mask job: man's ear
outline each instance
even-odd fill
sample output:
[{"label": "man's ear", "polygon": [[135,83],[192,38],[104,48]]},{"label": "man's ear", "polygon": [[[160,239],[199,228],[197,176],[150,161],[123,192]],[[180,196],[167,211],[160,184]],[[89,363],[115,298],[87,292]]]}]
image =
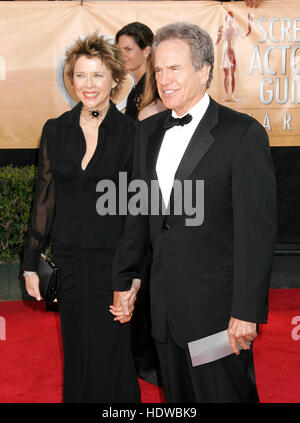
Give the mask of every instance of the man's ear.
[{"label": "man's ear", "polygon": [[209,77],[211,66],[209,65],[203,65],[201,69],[199,71],[201,75],[201,83],[205,86]]}]

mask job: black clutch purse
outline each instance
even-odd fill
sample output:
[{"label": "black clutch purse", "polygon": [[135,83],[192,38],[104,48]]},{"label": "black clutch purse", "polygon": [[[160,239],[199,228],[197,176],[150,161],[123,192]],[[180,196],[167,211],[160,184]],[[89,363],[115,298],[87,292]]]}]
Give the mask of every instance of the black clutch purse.
[{"label": "black clutch purse", "polygon": [[57,266],[52,262],[50,258],[43,254],[41,254],[38,271],[39,281],[39,287],[40,293],[42,297],[45,301],[53,301],[56,297],[59,283],[58,270]]}]

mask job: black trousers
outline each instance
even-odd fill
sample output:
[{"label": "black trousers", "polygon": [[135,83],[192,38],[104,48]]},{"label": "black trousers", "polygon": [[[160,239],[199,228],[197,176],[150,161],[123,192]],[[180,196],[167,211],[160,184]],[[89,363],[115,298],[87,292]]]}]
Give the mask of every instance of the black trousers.
[{"label": "black trousers", "polygon": [[131,330],[132,348],[134,360],[138,376],[142,379],[153,384],[161,386],[161,378],[158,357],[154,341],[151,335],[150,297],[149,287],[150,277],[150,257],[147,257],[148,263],[145,272],[145,278],[142,282],[135,304],[135,308],[131,322]]},{"label": "black trousers", "polygon": [[220,403],[227,402],[237,403],[246,402],[257,403],[259,400],[256,385],[252,349],[248,350],[242,350],[238,356],[232,354],[222,359],[196,367],[192,367],[191,361],[188,350],[183,350],[177,346],[169,333],[166,344],[155,341],[159,357],[164,391],[167,402],[197,403],[206,402]]}]

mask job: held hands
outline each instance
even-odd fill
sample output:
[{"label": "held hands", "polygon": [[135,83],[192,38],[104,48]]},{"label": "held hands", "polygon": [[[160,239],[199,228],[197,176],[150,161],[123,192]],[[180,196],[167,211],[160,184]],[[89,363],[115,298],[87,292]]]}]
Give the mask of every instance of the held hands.
[{"label": "held hands", "polygon": [[26,286],[26,290],[29,295],[33,297],[38,301],[42,300],[42,298],[39,289],[39,278],[36,272],[26,276],[24,276]]},{"label": "held hands", "polygon": [[131,320],[137,293],[140,287],[141,280],[137,279],[133,279],[132,285],[130,290],[126,291],[114,291],[114,303],[110,307],[110,312],[115,316],[114,321],[118,321],[123,324],[128,322]]},{"label": "held hands", "polygon": [[257,335],[256,328],[256,323],[243,321],[235,318],[231,317],[228,327],[227,332],[230,346],[234,354],[239,355],[239,351],[236,344],[238,343],[241,348],[245,350],[250,350],[250,343],[255,339]]}]

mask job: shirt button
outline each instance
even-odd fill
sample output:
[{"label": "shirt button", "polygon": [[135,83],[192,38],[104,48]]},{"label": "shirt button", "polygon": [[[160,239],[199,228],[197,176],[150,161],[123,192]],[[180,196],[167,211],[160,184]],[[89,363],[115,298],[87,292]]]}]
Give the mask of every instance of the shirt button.
[{"label": "shirt button", "polygon": [[170,227],[170,225],[166,224],[164,224],[162,228],[164,232],[165,231],[169,231]]}]

